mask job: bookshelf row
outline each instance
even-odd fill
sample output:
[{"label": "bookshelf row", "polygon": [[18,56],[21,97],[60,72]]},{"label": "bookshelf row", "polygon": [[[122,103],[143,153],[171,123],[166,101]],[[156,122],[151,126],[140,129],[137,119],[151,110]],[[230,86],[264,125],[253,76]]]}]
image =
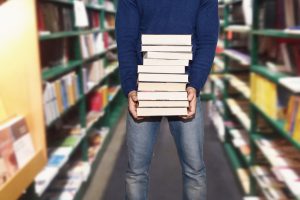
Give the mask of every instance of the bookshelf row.
[{"label": "bookshelf row", "polygon": [[[221,19],[220,33],[216,55],[210,78],[213,100],[210,105],[212,119],[237,178],[246,197],[254,197],[254,199],[300,199],[299,191],[300,185],[297,181],[300,176],[298,169],[300,165],[298,160],[300,147],[300,130],[298,125],[300,121],[298,108],[300,96],[299,85],[300,56],[299,41],[300,36],[299,29],[295,26],[300,23],[300,12],[296,8],[300,2],[290,1],[279,1],[275,2],[265,1],[227,1],[219,1],[219,11]],[[276,16],[281,9],[281,16]],[[279,2],[285,6],[278,6]]]},{"label": "bookshelf row", "polygon": [[[1,43],[7,47],[7,52],[0,55],[7,55],[4,60],[1,56],[1,65],[12,66],[1,73],[0,120],[0,129],[10,129],[17,125],[16,120],[21,119],[28,132],[20,139],[6,137],[5,140],[10,141],[11,150],[0,151],[1,180],[0,185],[0,199],[81,199],[88,186],[90,178],[102,156],[109,142],[116,124],[124,110],[126,100],[121,92],[118,74],[117,49],[115,38],[115,2],[109,1],[87,0],[83,1],[59,0],[47,0],[37,1],[29,0],[22,3],[18,1],[9,1],[2,4],[1,18],[11,18],[11,25],[1,24],[5,30],[1,35]],[[23,18],[22,25],[9,16],[13,13],[20,15],[15,19]],[[5,159],[9,156],[18,158],[13,162]],[[22,149],[16,150],[18,143],[22,143]],[[8,135],[1,130],[1,138]],[[16,33],[12,40],[11,32]],[[19,54],[18,59],[12,58]],[[21,153],[27,154],[21,158]],[[20,49],[20,45],[25,48]]]}]

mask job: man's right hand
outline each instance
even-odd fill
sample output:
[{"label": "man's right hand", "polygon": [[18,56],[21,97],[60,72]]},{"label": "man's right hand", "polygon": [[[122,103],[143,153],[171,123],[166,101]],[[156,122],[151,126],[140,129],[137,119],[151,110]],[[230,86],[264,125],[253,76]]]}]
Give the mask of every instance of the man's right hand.
[{"label": "man's right hand", "polygon": [[135,91],[131,91],[130,93],[129,91],[128,98],[128,108],[130,112],[134,119],[139,120],[143,119],[142,117],[138,117],[137,114],[138,100],[137,96],[137,92]]}]

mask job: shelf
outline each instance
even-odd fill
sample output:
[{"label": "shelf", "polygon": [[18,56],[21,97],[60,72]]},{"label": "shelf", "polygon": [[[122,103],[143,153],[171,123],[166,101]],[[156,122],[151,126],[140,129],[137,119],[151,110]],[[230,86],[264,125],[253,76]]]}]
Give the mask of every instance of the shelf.
[{"label": "shelf", "polygon": [[241,80],[237,77],[234,75],[230,75],[228,73],[226,77],[230,85],[238,91],[244,98],[249,100],[250,98],[250,94],[251,92],[249,86],[245,82]]},{"label": "shelf", "polygon": [[251,27],[246,25],[230,25],[226,27],[225,30],[226,31],[228,31],[240,33],[249,33],[251,31]]},{"label": "shelf", "polygon": [[251,67],[251,71],[252,71],[268,79],[273,82],[277,83],[277,84],[279,83],[279,79],[285,77],[289,76],[288,75],[278,72],[274,72],[270,70],[266,67],[257,65],[255,65]]},{"label": "shelf", "polygon": [[[236,118],[238,121],[247,132],[250,132],[250,126],[251,122],[248,115],[245,113],[234,99],[229,99],[225,100],[225,106],[227,106],[227,107]],[[231,100],[231,101],[236,103],[233,104],[237,104],[235,106],[231,105],[230,106],[229,100]],[[250,120],[246,122],[245,122],[242,118],[246,119],[245,118],[246,116],[247,120]],[[245,116],[244,118],[240,115],[243,114]]]},{"label": "shelf", "polygon": [[43,150],[39,150],[34,156],[22,169],[18,170],[16,174],[6,182],[2,185],[0,187],[0,191],[1,191],[0,195],[0,199],[7,200],[18,199],[19,195],[24,191],[23,189],[28,187],[32,182],[32,177],[35,177],[40,170],[42,170],[46,162],[45,157]]},{"label": "shelf", "polygon": [[223,53],[223,55],[227,56],[232,59],[237,60],[241,64],[247,66],[251,64],[251,61],[250,56],[239,51],[234,49],[225,49]]},{"label": "shelf", "polygon": [[214,99],[214,95],[210,93],[201,93],[200,96],[201,101],[209,101]]},{"label": "shelf", "polygon": [[[74,2],[73,0],[43,0],[43,2],[49,2],[62,4],[71,6],[75,3]],[[99,4],[98,5],[96,4],[86,4],[86,6],[85,4],[86,8],[100,11],[103,10],[104,10],[104,6]]]},{"label": "shelf", "polygon": [[[246,180],[241,180],[241,179],[238,173],[238,170],[245,170],[245,169],[240,162],[239,158],[235,151],[233,146],[232,145],[228,143],[224,143],[224,148],[228,158],[235,173],[237,179],[239,180],[241,188],[242,188],[245,194],[247,194],[248,191],[246,191],[250,189],[248,188],[246,190],[244,183],[242,182]],[[248,184],[246,185],[248,186]]]},{"label": "shelf", "polygon": [[271,124],[274,129],[282,136],[288,140],[292,145],[298,149],[300,149],[300,142],[295,141],[288,133],[284,128],[284,123],[283,121],[275,120],[271,118],[258,107],[255,104],[251,103],[251,105],[266,121],[270,124]]},{"label": "shelf", "polygon": [[243,1],[241,0],[233,0],[229,1],[224,1],[224,4],[227,5],[235,4],[240,3]]},{"label": "shelf", "polygon": [[297,34],[289,33],[283,30],[269,29],[264,29],[262,30],[252,30],[251,33],[255,35],[269,36],[272,37],[289,38],[300,39],[300,34]]},{"label": "shelf", "polygon": [[50,69],[45,70],[42,72],[42,76],[43,80],[47,80],[52,79],[56,77],[64,74],[68,72],[72,71],[78,67],[82,64],[82,61],[78,60],[73,60],[75,61],[70,61],[65,65],[59,65],[51,67],[50,68]]},{"label": "shelf", "polygon": [[41,41],[46,40],[62,38],[68,37],[72,37],[82,35],[94,33],[97,33],[107,31],[104,29],[94,28],[96,29],[86,30],[80,30],[68,31],[56,32],[47,34],[43,34],[39,36],[39,38]]},{"label": "shelf", "polygon": [[57,121],[59,119],[65,115],[71,110],[79,104],[79,102],[83,100],[84,98],[84,96],[82,96],[78,98],[73,105],[71,105],[67,108],[61,113],[60,114],[60,115],[47,125],[47,129],[48,128],[54,125]]},{"label": "shelf", "polygon": [[83,59],[84,64],[86,62],[88,62],[95,59],[96,58],[97,58],[105,54],[106,52],[114,49],[117,48],[117,44],[113,44],[111,45],[107,48],[101,52],[95,54],[90,57],[86,58]]},{"label": "shelf", "polygon": [[[77,142],[72,149],[69,154],[70,155],[66,155],[66,157],[61,166],[57,167],[57,169],[56,173],[52,174],[49,174],[48,179],[43,188],[38,191],[37,194],[40,198],[47,189],[50,185],[51,183],[55,178],[61,171],[61,170],[66,164],[75,151],[80,145],[79,145],[83,140],[83,139],[85,136],[85,131],[83,128],[82,133],[78,138]],[[72,138],[75,135],[71,135]],[[57,149],[59,148],[61,147],[57,147]],[[52,155],[48,156],[51,157],[51,156]],[[40,172],[43,173],[43,171]]]},{"label": "shelf", "polygon": [[101,112],[99,112],[99,115],[97,119],[92,122],[90,126],[87,127],[87,133],[89,133],[98,121],[106,114],[106,110],[110,105],[110,103],[114,100],[117,95],[121,90],[121,88],[119,87],[111,99],[112,100],[109,100],[107,105],[103,108]]}]

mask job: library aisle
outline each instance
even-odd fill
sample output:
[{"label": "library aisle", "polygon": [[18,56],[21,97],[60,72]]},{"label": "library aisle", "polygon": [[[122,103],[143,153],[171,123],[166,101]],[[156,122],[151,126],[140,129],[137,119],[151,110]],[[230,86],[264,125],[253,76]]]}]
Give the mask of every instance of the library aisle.
[{"label": "library aisle", "polygon": [[[127,165],[127,156],[125,140],[125,126],[126,114],[123,114],[112,140],[96,172],[91,181],[90,186],[83,200],[98,199],[108,200],[113,199],[123,199],[124,195],[124,176]],[[153,156],[150,173],[150,180],[149,199],[181,200],[181,171],[174,142],[169,130],[166,119],[163,118]],[[205,136],[204,151],[207,170],[208,200],[241,200],[243,196],[241,192],[228,162],[223,148],[217,136],[217,134],[208,116],[206,116]],[[201,104],[205,106],[206,102]]]}]

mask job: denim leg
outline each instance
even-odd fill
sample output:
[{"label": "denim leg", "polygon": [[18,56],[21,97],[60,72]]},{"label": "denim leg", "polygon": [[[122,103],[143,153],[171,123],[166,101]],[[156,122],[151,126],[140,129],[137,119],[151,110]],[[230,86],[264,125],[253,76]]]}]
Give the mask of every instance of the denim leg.
[{"label": "denim leg", "polygon": [[183,120],[177,117],[168,117],[169,122],[170,130],[174,138],[182,168],[183,180],[183,200],[206,200],[206,171],[203,156],[204,127],[203,109],[199,97],[197,100],[196,114],[194,119],[188,120]]},{"label": "denim leg", "polygon": [[127,122],[126,126],[127,130],[126,137],[127,141],[128,157],[129,158],[127,171],[126,172],[126,200],[144,200],[148,199],[148,184],[149,180],[148,173],[151,160],[153,152],[153,148],[157,137],[159,127],[160,127],[161,118],[156,117],[154,118],[148,118],[140,122],[135,121],[129,113],[127,115]]}]

